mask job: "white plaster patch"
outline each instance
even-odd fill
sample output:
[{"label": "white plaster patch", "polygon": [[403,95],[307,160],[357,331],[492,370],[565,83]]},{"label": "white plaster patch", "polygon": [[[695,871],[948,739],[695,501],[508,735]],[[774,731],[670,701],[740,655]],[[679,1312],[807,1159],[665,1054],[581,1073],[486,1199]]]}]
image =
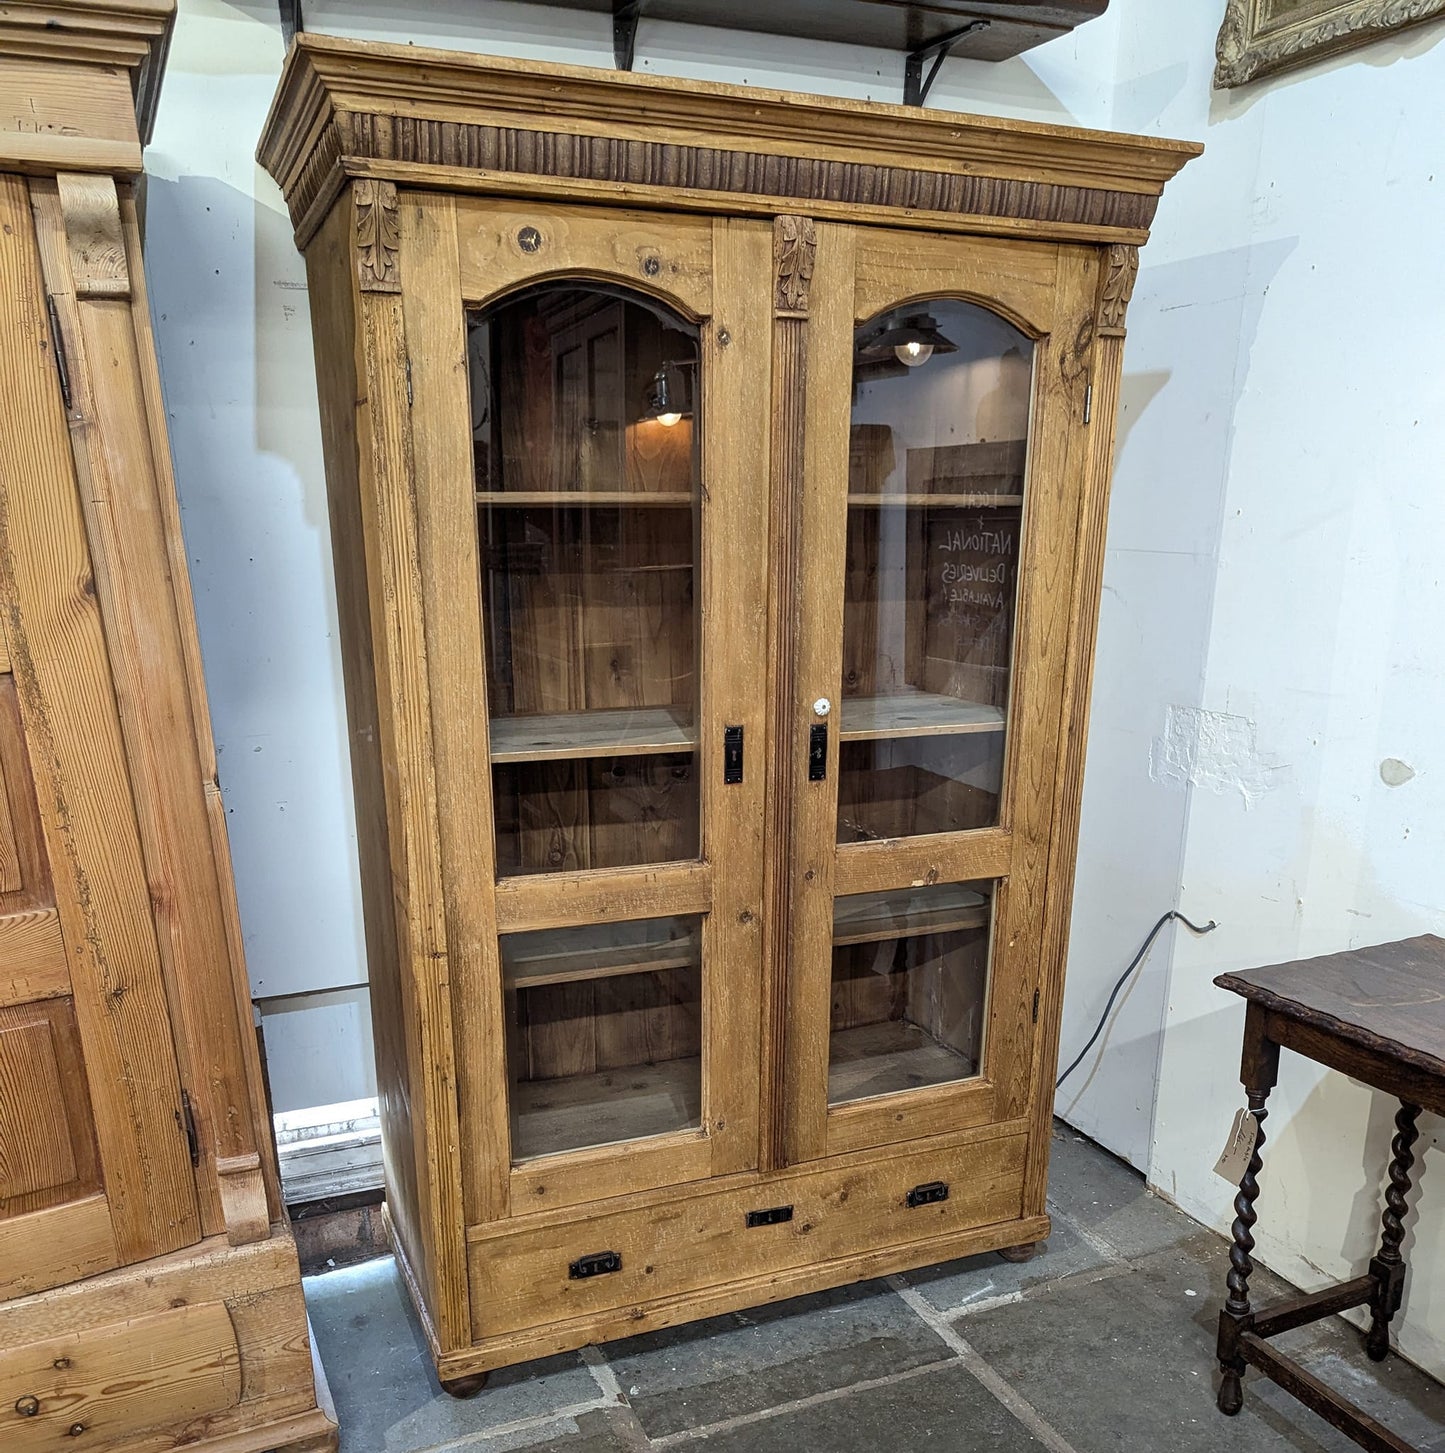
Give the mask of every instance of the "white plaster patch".
[{"label": "white plaster patch", "polygon": [[1381,779],[1387,786],[1398,787],[1409,781],[1416,775],[1415,771],[1408,763],[1393,757],[1387,757],[1380,764],[1379,771]]},{"label": "white plaster patch", "polygon": [[1271,777],[1279,768],[1265,766],[1258,753],[1255,722],[1250,718],[1188,706],[1172,705],[1167,708],[1164,732],[1152,742],[1150,774],[1155,782],[1195,786],[1221,795],[1238,791],[1246,809],[1253,807],[1273,785]]}]

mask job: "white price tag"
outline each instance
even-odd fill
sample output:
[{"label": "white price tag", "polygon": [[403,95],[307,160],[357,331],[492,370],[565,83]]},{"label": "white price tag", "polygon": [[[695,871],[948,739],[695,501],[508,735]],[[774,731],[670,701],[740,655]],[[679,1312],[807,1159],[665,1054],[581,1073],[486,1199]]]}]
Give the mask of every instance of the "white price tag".
[{"label": "white price tag", "polygon": [[1227,1143],[1214,1167],[1214,1172],[1231,1185],[1238,1186],[1253,1155],[1259,1132],[1258,1119],[1246,1108],[1240,1108],[1235,1115]]}]

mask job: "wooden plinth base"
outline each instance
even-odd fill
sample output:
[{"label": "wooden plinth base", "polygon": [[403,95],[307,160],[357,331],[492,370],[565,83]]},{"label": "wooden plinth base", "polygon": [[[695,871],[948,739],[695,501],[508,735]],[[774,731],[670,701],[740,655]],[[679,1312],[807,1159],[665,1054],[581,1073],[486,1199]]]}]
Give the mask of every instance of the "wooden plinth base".
[{"label": "wooden plinth base", "polygon": [[218,1236],[178,1253],[0,1304],[0,1447],[12,1453],[69,1445],[76,1425],[84,1426],[84,1446],[99,1453],[167,1453],[182,1444],[192,1453],[336,1453],[337,1425],[308,1324],[290,1228],[278,1224],[266,1240],[235,1248]]}]

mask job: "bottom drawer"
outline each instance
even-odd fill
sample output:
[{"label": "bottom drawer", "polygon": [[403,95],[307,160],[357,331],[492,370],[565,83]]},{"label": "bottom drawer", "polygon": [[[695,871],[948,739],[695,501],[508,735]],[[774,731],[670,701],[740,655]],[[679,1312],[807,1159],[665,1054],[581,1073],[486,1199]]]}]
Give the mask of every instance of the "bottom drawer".
[{"label": "bottom drawer", "polygon": [[233,1407],[241,1397],[240,1355],[235,1332],[225,1304],[213,1302],[183,1306],[0,1350],[0,1449],[13,1453],[70,1446],[66,1439],[85,1437],[75,1447],[108,1447],[145,1428],[184,1422]]},{"label": "bottom drawer", "polygon": [[579,1208],[572,1218],[550,1217],[543,1223],[504,1223],[479,1229],[469,1249],[474,1335],[477,1340],[856,1254],[1017,1219],[1021,1214],[1027,1135],[1013,1136],[839,1167],[791,1168],[744,1187],[690,1194],[681,1189],[675,1201],[604,1214]]}]

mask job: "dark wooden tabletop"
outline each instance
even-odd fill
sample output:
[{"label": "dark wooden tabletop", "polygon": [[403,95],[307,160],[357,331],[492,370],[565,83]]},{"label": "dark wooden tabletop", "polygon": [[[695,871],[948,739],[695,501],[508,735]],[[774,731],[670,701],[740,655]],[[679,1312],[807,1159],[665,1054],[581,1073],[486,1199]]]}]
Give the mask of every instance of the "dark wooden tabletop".
[{"label": "dark wooden tabletop", "polygon": [[1445,1077],[1445,939],[1429,934],[1399,941],[1315,958],[1219,975],[1215,983],[1267,1008],[1429,1073]]}]

